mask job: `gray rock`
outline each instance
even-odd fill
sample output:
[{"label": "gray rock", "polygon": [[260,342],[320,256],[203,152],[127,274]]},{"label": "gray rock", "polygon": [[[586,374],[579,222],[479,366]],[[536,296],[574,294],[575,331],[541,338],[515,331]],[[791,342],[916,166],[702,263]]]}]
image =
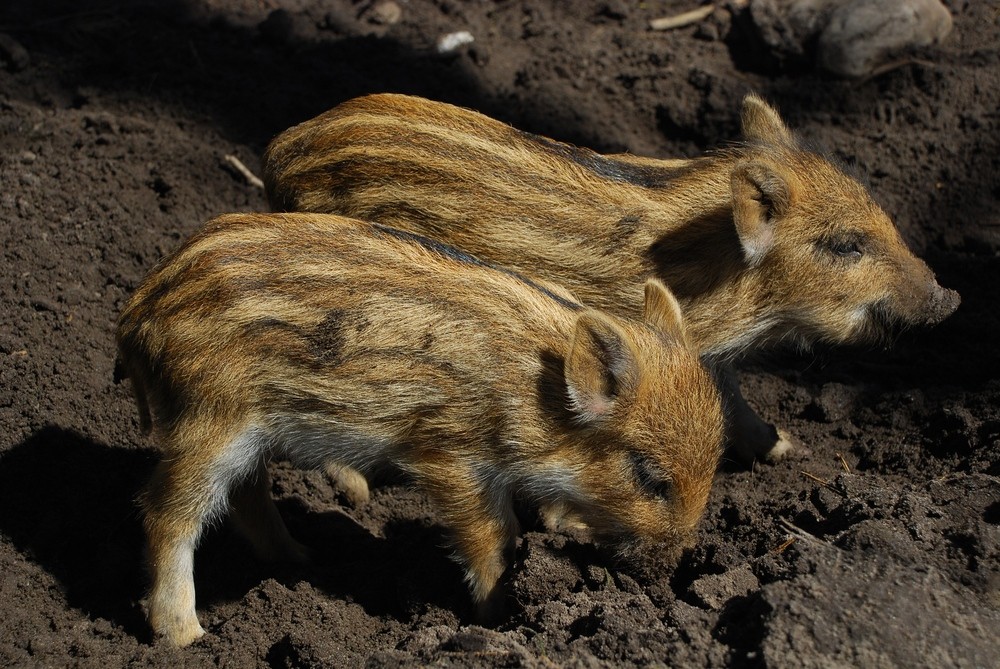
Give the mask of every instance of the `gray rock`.
[{"label": "gray rock", "polygon": [[801,60],[811,56],[806,53],[806,44],[825,27],[840,2],[836,0],[751,0],[749,7],[750,16],[760,38],[779,61]]},{"label": "gray rock", "polygon": [[853,0],[833,12],[826,26],[819,35],[817,51],[817,65],[830,72],[844,77],[863,77],[911,49],[925,47],[940,43],[951,31],[953,23],[949,11],[937,0]]},{"label": "gray rock", "polygon": [[911,50],[940,43],[952,30],[952,18],[946,7],[938,0],[751,0],[748,10],[759,39],[779,64],[808,63],[813,57],[818,68],[842,77],[863,77]]},{"label": "gray rock", "polygon": [[401,21],[403,14],[402,8],[395,2],[391,0],[384,0],[374,4],[372,7],[363,14],[363,18],[371,23],[379,25],[393,25]]}]

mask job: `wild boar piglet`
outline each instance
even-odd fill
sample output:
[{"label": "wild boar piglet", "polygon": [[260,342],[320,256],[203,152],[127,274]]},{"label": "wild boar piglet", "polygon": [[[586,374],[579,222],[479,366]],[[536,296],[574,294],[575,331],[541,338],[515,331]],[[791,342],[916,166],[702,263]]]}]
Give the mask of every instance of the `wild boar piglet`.
[{"label": "wild boar piglet", "polygon": [[[679,299],[691,339],[711,361],[724,363],[783,342],[798,345],[888,342],[899,327],[936,324],[955,310],[960,296],[938,285],[931,270],[908,249],[893,223],[861,183],[820,154],[802,146],[774,109],[755,94],[742,101],[742,143],[694,158],[661,160],[622,154],[606,155],[524,132],[472,111],[411,96],[383,94],[354,99],[278,135],[264,157],[264,177],[270,202],[277,210],[324,212],[352,216],[428,235],[522,274],[563,284],[589,306],[618,315],[639,316],[643,285],[650,276],[662,280]],[[764,422],[746,405],[731,374],[726,380],[730,443],[745,460],[781,457],[791,446],[790,438]]]},{"label": "wild boar piglet", "polygon": [[476,605],[484,618],[494,616],[503,599],[499,582],[519,530],[511,502],[516,498],[569,509],[612,546],[668,556],[690,543],[704,509],[720,454],[723,421],[717,391],[688,336],[676,298],[657,280],[647,282],[641,320],[628,320],[583,307],[562,287],[525,278],[418,235],[334,216],[305,214],[265,215],[240,214],[216,218],[152,271],[126,305],[116,329],[121,369],[131,380],[143,429],[152,431],[164,455],[142,500],[153,581],[149,605],[151,627],[177,646],[203,635],[196,613],[191,557],[204,525],[230,511],[261,557],[301,559],[307,551],[290,537],[270,497],[266,461],[277,454],[309,468],[335,463],[368,476],[383,467],[400,472],[426,492],[449,528]]}]

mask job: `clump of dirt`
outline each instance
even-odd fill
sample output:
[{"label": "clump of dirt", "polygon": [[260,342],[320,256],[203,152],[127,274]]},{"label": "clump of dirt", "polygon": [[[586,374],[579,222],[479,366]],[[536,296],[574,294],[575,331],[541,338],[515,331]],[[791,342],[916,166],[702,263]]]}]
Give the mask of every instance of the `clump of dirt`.
[{"label": "clump of dirt", "polygon": [[[0,295],[0,659],[2,665],[167,666],[529,666],[660,663],[681,666],[987,666],[1000,652],[1000,355],[995,345],[1000,287],[1000,51],[995,44],[1000,15],[990,4],[950,0],[955,29],[938,49],[861,81],[836,80],[814,71],[764,71],[741,34],[741,3],[728,3],[696,25],[664,33],[647,30],[648,20],[693,8],[694,2],[398,2],[223,2],[199,0],[136,3],[51,1],[0,6],[0,221],[3,231]],[[145,623],[142,533],[135,498],[158,456],[139,434],[129,388],[113,383],[113,323],[124,301],[155,262],[216,213],[267,209],[262,192],[231,166],[230,154],[258,173],[260,153],[272,135],[352,97],[381,90],[414,93],[475,108],[525,129],[602,150],[666,157],[694,155],[736,138],[738,101],[750,89],[771,99],[806,140],[866,174],[874,195],[896,219],[903,236],[964,299],[959,311],[935,330],[907,332],[890,351],[842,350],[780,355],[748,363],[742,378],[751,404],[806,445],[792,461],[747,470],[728,462],[719,473],[697,546],[674,567],[631,571],[579,533],[551,533],[529,523],[508,578],[510,612],[495,630],[475,626],[460,571],[449,559],[443,530],[426,498],[400,485],[377,487],[369,504],[353,509],[323,475],[273,464],[274,493],[292,531],[322,556],[312,568],[259,564],[225,524],[208,533],[195,559],[199,612],[209,635],[180,652],[152,642]],[[467,30],[475,40],[443,55],[436,47],[440,36]]]}]

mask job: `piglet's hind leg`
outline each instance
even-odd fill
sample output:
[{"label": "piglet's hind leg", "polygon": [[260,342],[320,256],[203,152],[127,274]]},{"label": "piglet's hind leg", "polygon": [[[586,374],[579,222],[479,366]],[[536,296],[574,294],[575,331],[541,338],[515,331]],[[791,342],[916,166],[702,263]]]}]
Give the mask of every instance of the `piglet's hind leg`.
[{"label": "piglet's hind leg", "polygon": [[252,545],[257,556],[262,560],[276,562],[293,562],[304,563],[309,561],[309,552],[307,548],[292,537],[283,521],[270,493],[270,478],[266,466],[266,460],[261,456],[253,473],[232,491],[230,498],[233,518],[241,532]]},{"label": "piglet's hind leg", "polygon": [[164,459],[157,468],[144,496],[145,522],[153,583],[149,603],[149,620],[155,633],[164,637],[173,645],[184,647],[204,634],[196,615],[193,570],[194,550],[205,524],[225,510],[229,490],[253,471],[259,458],[259,442],[250,431],[219,429],[203,424],[178,426],[164,441]]},{"label": "piglet's hind leg", "polygon": [[750,464],[757,460],[773,462],[786,457],[797,448],[787,433],[764,421],[750,406],[742,394],[735,370],[729,366],[717,370],[726,416],[726,431],[727,445],[742,462]]}]

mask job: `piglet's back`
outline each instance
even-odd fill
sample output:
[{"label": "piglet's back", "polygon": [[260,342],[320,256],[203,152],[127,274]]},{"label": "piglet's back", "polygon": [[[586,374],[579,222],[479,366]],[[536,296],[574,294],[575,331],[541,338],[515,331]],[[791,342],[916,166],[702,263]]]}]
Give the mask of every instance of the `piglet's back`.
[{"label": "piglet's back", "polygon": [[563,347],[579,305],[567,291],[488,266],[466,254],[415,235],[339,217],[307,214],[265,215],[238,214],[216,218],[156,268],[136,292],[118,320],[119,356],[141,395],[144,389],[157,424],[168,425],[185,411],[184,398],[194,395],[209,406],[237,404],[266,412],[276,401],[295,411],[329,410],[331,401],[339,402],[335,412],[346,419],[419,411],[421,405],[471,406],[497,394],[524,392],[525,369],[518,369],[525,347]]}]

